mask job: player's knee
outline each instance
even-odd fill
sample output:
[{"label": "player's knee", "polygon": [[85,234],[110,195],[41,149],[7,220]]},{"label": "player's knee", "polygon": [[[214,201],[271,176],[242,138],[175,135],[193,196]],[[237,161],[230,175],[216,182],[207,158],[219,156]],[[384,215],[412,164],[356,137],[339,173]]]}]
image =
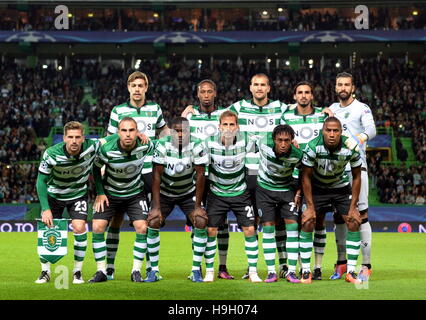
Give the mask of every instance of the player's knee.
[{"label": "player's knee", "polygon": [[362,220],[363,219],[368,219],[368,208],[364,210],[360,210],[359,212]]},{"label": "player's knee", "polygon": [[142,234],[146,234],[147,232],[148,225],[147,221],[143,220],[139,220],[141,221],[137,221],[137,224],[135,220],[133,223],[133,225],[135,229],[136,233]]},{"label": "player's knee", "polygon": [[243,231],[245,236],[247,237],[251,237],[255,235],[255,227],[253,226],[249,226],[251,227],[243,227]]},{"label": "player's knee", "polygon": [[352,222],[348,222],[347,227],[348,227],[348,231],[352,232],[356,232],[359,231],[360,227],[360,224],[359,223],[355,221],[350,221]]},{"label": "player's knee", "polygon": [[104,229],[103,223],[99,222],[93,221],[92,226],[92,232],[96,233],[100,233],[105,232],[105,227]]},{"label": "player's knee", "polygon": [[152,229],[160,229],[162,224],[162,218],[161,214],[157,213],[150,213],[148,216],[147,223],[148,227]]},{"label": "player's knee", "polygon": [[315,228],[316,222],[315,218],[309,220],[304,223],[303,222],[302,229],[305,232],[313,232],[314,228]]}]

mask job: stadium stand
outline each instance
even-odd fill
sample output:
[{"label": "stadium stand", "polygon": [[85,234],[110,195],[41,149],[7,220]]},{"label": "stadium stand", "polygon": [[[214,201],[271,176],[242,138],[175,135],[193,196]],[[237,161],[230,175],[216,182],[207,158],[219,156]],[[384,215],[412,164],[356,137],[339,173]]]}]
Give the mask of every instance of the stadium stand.
[{"label": "stadium stand", "polygon": [[[0,85],[2,97],[0,109],[0,160],[3,172],[0,193],[0,202],[38,201],[34,189],[36,165],[15,164],[20,161],[38,161],[47,143],[42,139],[48,137],[52,126],[62,127],[67,121],[74,120],[85,122],[88,126],[106,128],[112,107],[128,99],[125,81],[126,75],[132,70],[123,70],[111,67],[104,70],[96,63],[83,64],[77,60],[70,63],[70,68],[65,72],[60,72],[52,68],[35,70],[23,68],[13,63],[3,63],[0,68],[3,75]],[[375,58],[365,60],[353,70],[357,85],[356,97],[372,106],[377,126],[391,127],[397,140],[411,138],[415,160],[424,165],[415,164],[402,170],[386,166],[374,157],[369,157],[372,181],[379,191],[380,201],[386,203],[421,203],[426,195],[423,184],[426,180],[426,140],[425,129],[426,111],[424,88],[426,66],[415,66],[396,59],[379,61]],[[171,56],[168,67],[164,67],[156,60],[144,60],[141,70],[149,70],[150,86],[147,97],[161,104],[166,121],[180,114],[186,105],[196,103],[195,85],[201,78],[212,78],[218,85],[218,104],[224,106],[249,95],[248,80],[252,74],[266,71],[263,63],[245,63],[244,67],[235,61],[217,61],[200,69],[196,63],[176,61]],[[306,79],[315,83],[316,106],[329,106],[334,100],[334,79],[336,71],[331,61],[326,60],[322,72],[320,66],[293,71],[282,69],[271,68],[269,73],[272,81],[272,97],[288,103],[293,103],[292,87],[299,81]],[[82,79],[91,87],[95,104],[90,104],[87,99],[83,101]],[[14,172],[27,172],[23,179],[16,179]]]},{"label": "stadium stand", "polygon": [[[75,7],[71,10],[73,14],[70,27],[74,30],[95,31],[113,30],[120,31],[256,31],[290,30],[295,31],[330,30],[344,30],[353,29],[353,13],[345,8],[337,8],[287,9],[269,8],[265,4],[265,8],[220,8],[210,9],[204,8],[155,10],[151,8],[146,9],[136,8],[124,8],[120,10],[116,8],[86,9]],[[408,7],[396,8],[370,7],[370,29],[377,30],[424,29],[424,10],[419,12],[412,10]],[[36,9],[31,10],[31,6],[24,10],[9,8],[0,10],[0,30],[28,31],[35,30],[54,30],[53,19],[48,9]]]}]

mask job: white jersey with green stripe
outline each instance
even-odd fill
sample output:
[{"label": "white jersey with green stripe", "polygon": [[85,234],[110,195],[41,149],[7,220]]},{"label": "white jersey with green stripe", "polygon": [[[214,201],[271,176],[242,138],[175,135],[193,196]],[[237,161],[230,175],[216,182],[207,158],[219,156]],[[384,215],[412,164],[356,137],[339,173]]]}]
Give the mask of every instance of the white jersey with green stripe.
[{"label": "white jersey with green stripe", "polygon": [[137,139],[135,148],[129,152],[126,151],[121,148],[118,135],[113,135],[115,137],[100,147],[98,155],[95,160],[95,165],[100,168],[105,164],[105,173],[102,179],[104,189],[107,195],[118,197],[129,197],[137,194],[143,191],[144,182],[143,184],[142,170],[149,154],[154,150],[154,145],[152,141],[147,144],[142,145],[139,139]]},{"label": "white jersey with green stripe", "polygon": [[[280,124],[281,115],[287,110],[287,105],[284,103],[277,100],[273,101],[269,100],[267,104],[263,106],[258,106],[251,100],[247,100],[243,99],[233,104],[229,107],[229,110],[235,112],[238,116],[238,122],[241,132],[247,132],[249,136],[258,135],[263,132],[272,132],[275,127]],[[251,151],[247,156],[246,163],[247,169],[257,171],[259,166],[259,155]]]},{"label": "white jersey with green stripe", "polygon": [[260,136],[255,140],[258,146],[260,158],[260,162],[257,180],[257,184],[263,188],[268,190],[279,191],[285,191],[294,190],[297,182],[293,177],[293,172],[295,168],[300,166],[303,156],[303,152],[292,145],[289,152],[278,157],[277,156],[274,150],[274,142],[272,137],[272,133],[268,133],[265,135]]},{"label": "white jersey with green stripe", "polygon": [[88,186],[88,179],[91,173],[92,166],[100,145],[100,141],[96,139],[86,139],[82,145],[81,152],[74,157],[68,153],[64,142],[59,143],[46,149],[42,157],[39,167],[39,172],[50,176],[47,185],[47,192],[49,196],[64,201],[76,199],[87,194]]},{"label": "white jersey with green stripe", "polygon": [[281,124],[287,124],[291,126],[295,132],[295,139],[299,145],[300,149],[303,150],[309,141],[315,138],[321,133],[324,122],[327,117],[327,114],[321,113],[323,109],[314,106],[312,113],[305,115],[299,114],[296,106],[291,106],[287,111],[282,114],[281,120]]},{"label": "white jersey with green stripe", "polygon": [[209,169],[210,191],[218,196],[231,197],[243,194],[247,190],[246,179],[246,170],[245,166],[246,156],[248,152],[254,150],[254,141],[248,139],[248,135],[245,133],[239,132],[234,139],[234,143],[228,146],[224,145],[221,139],[221,135],[211,136],[206,139],[206,145],[209,156]]},{"label": "white jersey with green stripe", "polygon": [[158,140],[154,153],[153,159],[153,163],[164,166],[164,170],[161,178],[160,193],[173,198],[180,197],[190,194],[195,190],[195,165],[208,165],[208,156],[204,141],[191,136],[188,144],[180,149],[172,140],[172,136],[167,136]]},{"label": "white jersey with green stripe", "polygon": [[[129,101],[128,101],[120,105],[114,107],[111,112],[108,128],[108,133],[114,134],[118,132],[118,122],[125,117],[131,117],[137,122],[138,130],[143,133],[152,140],[155,139],[156,130],[165,126],[166,124],[165,120],[164,120],[161,107],[157,103],[149,101],[141,107],[132,106]],[[152,172],[152,154],[150,154],[146,160],[143,170],[143,174]]]},{"label": "white jersey with green stripe", "polygon": [[[305,148],[302,162],[304,166],[313,167],[312,185],[321,188],[329,189],[340,188],[349,185],[349,178],[345,171],[345,166],[349,163],[352,168],[360,167],[362,164],[362,160],[360,156],[358,145],[354,142],[350,144],[348,142],[348,137],[342,135],[340,144],[338,148],[332,152],[325,146],[323,134],[320,134],[319,136],[308,143]],[[356,146],[351,148],[346,145],[354,145]]]}]

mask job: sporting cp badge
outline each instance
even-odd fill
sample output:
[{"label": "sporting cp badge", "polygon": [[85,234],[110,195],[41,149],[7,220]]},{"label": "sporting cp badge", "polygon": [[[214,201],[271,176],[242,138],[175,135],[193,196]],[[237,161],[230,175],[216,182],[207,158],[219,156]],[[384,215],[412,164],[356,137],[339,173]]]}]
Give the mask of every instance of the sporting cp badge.
[{"label": "sporting cp badge", "polygon": [[62,240],[61,233],[56,230],[52,229],[49,229],[43,233],[43,246],[48,250],[51,252],[55,251],[57,249],[61,246]]}]

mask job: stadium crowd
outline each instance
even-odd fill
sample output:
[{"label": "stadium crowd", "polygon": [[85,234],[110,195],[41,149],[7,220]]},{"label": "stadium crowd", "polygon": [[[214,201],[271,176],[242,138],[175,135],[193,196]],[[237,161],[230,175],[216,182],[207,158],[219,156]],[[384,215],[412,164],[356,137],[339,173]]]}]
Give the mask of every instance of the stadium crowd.
[{"label": "stadium crowd", "polygon": [[[259,9],[239,9],[235,12],[224,9],[208,10],[196,9],[185,14],[181,11],[164,11],[163,17],[153,11],[151,15],[146,14],[146,10],[132,8],[120,10],[99,10],[97,14],[77,13],[70,20],[70,29],[85,31],[105,31],[109,30],[126,31],[245,31],[284,31],[343,30],[353,30],[355,15],[349,16],[334,9],[312,10],[285,10],[273,13]],[[423,12],[415,14],[409,13],[404,14],[396,13],[387,8],[371,8],[369,17],[370,29],[375,30],[425,29]],[[26,31],[35,30],[55,30],[54,23],[54,15],[42,12],[32,11],[22,15],[17,12],[3,12],[0,19],[0,30]]]},{"label": "stadium crowd", "polygon": [[[43,138],[47,137],[52,126],[62,126],[67,122],[73,120],[85,122],[89,125],[106,128],[112,107],[128,100],[125,78],[131,71],[93,64],[71,61],[69,69],[63,72],[51,68],[30,70],[6,61],[0,68],[2,75],[0,82],[0,159],[2,174],[0,186],[0,202],[24,201],[37,201],[34,190],[37,167],[19,164],[15,162],[39,160],[46,144]],[[176,57],[170,60],[164,67],[156,60],[143,60],[140,70],[149,70],[150,82],[147,98],[157,102],[162,108],[165,119],[169,121],[181,113],[185,106],[196,103],[196,83],[201,79],[210,78],[218,84],[218,105],[225,106],[250,95],[248,79],[255,73],[264,72],[269,74],[272,82],[271,97],[289,103],[293,103],[293,87],[298,81],[308,80],[314,83],[315,105],[328,106],[335,101],[334,86],[336,71],[333,61],[326,61],[323,67],[318,64],[311,68],[303,67],[298,71],[282,68],[277,69],[272,66],[267,70],[264,63],[245,63],[241,61],[215,61],[211,66],[207,61],[200,65],[193,61],[182,62]],[[371,106],[377,126],[391,126],[396,137],[412,137],[414,153],[418,162],[426,163],[426,95],[424,91],[426,69],[425,65],[416,66],[401,60],[370,59],[362,61],[351,71],[355,77],[357,98]],[[426,180],[426,166],[398,171],[402,178],[395,174],[395,168],[386,168],[380,162],[370,158],[371,166],[370,175],[380,192],[380,201],[390,203],[403,203],[422,202],[426,196],[424,184]],[[98,103],[81,102],[84,95],[84,85],[92,87],[92,94]],[[13,177],[16,172],[27,172],[32,171],[18,179]]]}]

